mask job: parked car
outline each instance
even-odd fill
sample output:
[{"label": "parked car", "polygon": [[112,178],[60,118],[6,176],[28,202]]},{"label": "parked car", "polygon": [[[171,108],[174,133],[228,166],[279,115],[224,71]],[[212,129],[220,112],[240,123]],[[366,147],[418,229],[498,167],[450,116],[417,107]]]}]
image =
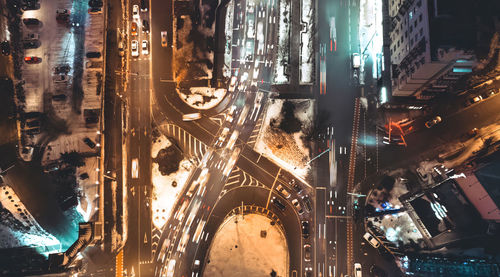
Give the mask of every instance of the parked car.
[{"label": "parked car", "polygon": [[137,36],[137,24],[136,22],[132,22],[131,25],[131,35],[133,36]]},{"label": "parked car", "polygon": [[100,14],[102,13],[102,9],[99,7],[92,7],[88,9],[88,14]]},{"label": "parked car", "polygon": [[380,246],[380,242],[371,235],[371,234],[367,232],[367,234],[366,232],[363,236],[363,238],[366,240],[375,248],[378,248]]},{"label": "parked car", "polygon": [[372,265],[370,269],[370,274],[374,277],[387,277],[387,275],[386,271],[376,265]]},{"label": "parked car", "polygon": [[26,35],[25,40],[39,40],[40,36],[38,33],[30,33]]},{"label": "parked car", "polygon": [[274,196],[271,200],[271,204],[272,202],[276,207],[282,211],[284,211],[286,207],[285,206],[280,200],[275,197]]},{"label": "parked car", "polygon": [[311,212],[312,210],[312,205],[310,199],[308,195],[304,195],[306,196],[302,196],[302,199],[304,203],[305,208],[307,212]]},{"label": "parked car", "polygon": [[24,59],[25,63],[30,64],[36,64],[41,63],[42,59],[40,57],[32,56],[28,56],[30,57],[25,57]]},{"label": "parked car", "polygon": [[7,41],[3,41],[0,43],[0,47],[3,55],[10,55],[10,51],[11,51],[9,42]]},{"label": "parked car", "polygon": [[133,19],[135,20],[139,20],[139,6],[137,5],[133,5],[132,10]]},{"label": "parked car", "polygon": [[66,9],[59,9],[57,10],[56,11],[56,21],[59,23],[68,23],[70,18],[70,11],[69,11]]},{"label": "parked car", "polygon": [[303,214],[303,210],[298,200],[297,199],[293,199],[292,202],[292,203],[295,207],[297,210],[299,215],[302,215]]},{"label": "parked car", "polygon": [[426,128],[431,128],[441,122],[442,120],[440,116],[437,116],[433,118],[425,123]]},{"label": "parked car", "polygon": [[142,25],[142,31],[143,33],[147,33],[147,35],[150,31],[150,29],[149,22],[147,20],[143,20]]},{"label": "parked car", "polygon": [[167,37],[167,31],[161,31],[161,45],[162,47],[166,47],[168,46]]},{"label": "parked car", "polygon": [[25,11],[30,10],[36,10],[40,9],[40,4],[38,0],[24,0],[23,2],[23,6],[22,4],[21,9]]},{"label": "parked car", "polygon": [[89,0],[88,4],[89,4],[90,7],[97,7],[101,8],[103,5],[103,1],[101,0]]},{"label": "parked car", "polygon": [[354,266],[354,277],[362,277],[362,268],[360,263],[355,263]]},{"label": "parked car", "polygon": [[465,105],[465,106],[469,106],[471,105],[479,102],[483,99],[481,95],[478,95],[470,97],[466,100]]},{"label": "parked car", "polygon": [[290,198],[291,195],[290,194],[280,183],[275,189],[286,198]]},{"label": "parked car", "polygon": [[24,17],[23,22],[27,27],[36,26],[40,25],[41,22],[38,19],[34,18],[25,18]]},{"label": "parked car", "polygon": [[307,239],[309,236],[309,222],[307,221],[303,221],[301,222],[302,228],[302,235],[304,239]]},{"label": "parked car", "polygon": [[54,74],[65,74],[69,73],[69,72],[71,68],[69,64],[63,64],[56,66],[54,69]]},{"label": "parked car", "polygon": [[52,100],[57,101],[62,101],[66,100],[67,96],[64,94],[56,94],[58,95],[53,95],[52,98]]},{"label": "parked car", "polygon": [[123,57],[125,52],[124,51],[124,46],[123,42],[119,41],[121,42],[118,42],[118,53],[120,57]]},{"label": "parked car", "polygon": [[35,49],[39,47],[41,43],[40,42],[39,40],[25,40],[27,41],[23,41],[23,48],[26,49]]},{"label": "parked car", "polygon": [[147,40],[143,40],[142,43],[142,54],[144,55],[148,55],[149,53],[149,47],[148,42]]},{"label": "parked car", "polygon": [[132,40],[131,45],[131,56],[134,57],[138,57],[139,55],[138,45],[138,41],[136,40]]},{"label": "parked car", "polygon": [[100,52],[92,51],[93,52],[88,52],[86,53],[86,57],[90,59],[91,58],[99,58],[101,57],[101,53]]},{"label": "parked car", "polygon": [[96,143],[95,143],[89,138],[87,137],[83,139],[84,143],[88,145],[90,148],[94,149],[96,147]]},{"label": "parked car", "polygon": [[304,260],[308,262],[309,261],[311,261],[311,245],[307,244],[305,244],[304,247]]},{"label": "parked car", "polygon": [[485,99],[498,93],[498,90],[496,89],[490,89],[485,91],[480,95],[484,98],[482,99]]},{"label": "parked car", "polygon": [[148,2],[145,0],[141,0],[140,2],[140,6],[141,12],[147,12],[148,10]]}]

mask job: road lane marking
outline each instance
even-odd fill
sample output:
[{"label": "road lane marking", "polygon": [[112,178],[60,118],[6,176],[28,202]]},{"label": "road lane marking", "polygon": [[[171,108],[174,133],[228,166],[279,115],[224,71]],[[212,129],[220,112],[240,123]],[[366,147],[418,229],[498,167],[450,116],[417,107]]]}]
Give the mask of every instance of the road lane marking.
[{"label": "road lane marking", "polygon": [[266,204],[266,209],[268,209],[271,196],[274,189],[276,183],[280,175],[281,171],[281,167],[280,167],[277,174],[276,175],[274,181],[270,190]]}]

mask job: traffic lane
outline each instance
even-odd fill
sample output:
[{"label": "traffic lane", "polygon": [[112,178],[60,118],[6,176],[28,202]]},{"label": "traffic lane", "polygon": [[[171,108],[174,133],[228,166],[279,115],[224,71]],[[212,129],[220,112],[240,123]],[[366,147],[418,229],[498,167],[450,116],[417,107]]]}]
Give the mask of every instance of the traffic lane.
[{"label": "traffic lane", "polygon": [[337,276],[336,274],[338,266],[337,263],[337,256],[338,248],[336,247],[337,243],[337,226],[335,218],[329,217],[326,220],[326,231],[327,229],[326,238],[327,241],[325,254],[327,259],[327,276],[331,277]]},{"label": "traffic lane", "polygon": [[[155,78],[167,80],[172,80],[172,52],[173,48],[169,45],[172,42],[173,28],[173,21],[172,0],[165,0],[163,1],[150,1],[150,8],[151,18],[150,22],[151,46],[152,51],[153,73],[155,74]],[[166,48],[161,46],[161,31],[167,31],[169,44]]]},{"label": "traffic lane", "polygon": [[420,132],[411,133],[404,137],[409,147],[384,147],[379,158],[379,164],[380,168],[401,166],[401,164],[413,162],[413,157],[423,155],[424,150],[430,150],[443,144],[462,137],[469,131],[474,128],[481,128],[500,121],[500,115],[498,112],[498,107],[500,104],[500,97],[497,95],[487,99],[484,101],[461,110],[447,117],[443,116],[443,121],[434,127],[429,129],[424,127]]},{"label": "traffic lane", "polygon": [[[246,205],[256,205],[264,209],[269,191],[269,190],[257,187],[241,187],[227,193],[218,201],[216,206],[214,207],[205,227],[206,232],[210,234],[207,241],[203,241],[197,248],[195,255],[190,260],[197,259],[201,261],[201,267],[204,267],[206,262],[205,258],[209,259],[207,251],[212,241],[213,236],[219,227],[223,222],[227,213],[233,209],[241,206],[242,202]],[[275,209],[273,205],[271,210],[280,220],[284,226],[290,259],[290,272],[294,270],[300,271],[303,250],[300,223],[295,212],[293,206],[286,204],[285,213]],[[184,270],[183,273],[189,276],[191,272]]]},{"label": "traffic lane", "polygon": [[347,249],[348,245],[347,238],[347,220],[344,218],[337,218],[336,223],[337,245],[336,243],[337,251],[337,256],[336,254],[337,262],[337,271],[339,277],[341,274],[346,275],[348,274],[347,261]]},{"label": "traffic lane", "polygon": [[326,188],[316,188],[316,217],[314,223],[309,225],[313,225],[315,232],[311,232],[311,235],[314,235],[316,243],[316,256],[315,260],[316,270],[317,274],[323,276],[327,276],[327,267],[326,244],[326,231],[327,233],[326,224],[326,209],[325,205],[326,199]]}]

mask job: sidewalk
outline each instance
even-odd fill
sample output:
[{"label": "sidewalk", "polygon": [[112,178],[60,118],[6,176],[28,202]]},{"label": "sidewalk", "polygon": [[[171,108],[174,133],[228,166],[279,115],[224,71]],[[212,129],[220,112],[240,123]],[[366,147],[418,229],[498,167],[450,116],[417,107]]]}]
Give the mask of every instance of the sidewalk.
[{"label": "sidewalk", "polygon": [[[216,234],[211,246],[206,267],[203,273],[206,276],[231,276],[235,277],[240,276],[244,277],[249,276],[269,276],[272,270],[276,271],[277,276],[287,276],[288,260],[288,249],[285,238],[278,227],[270,225],[270,219],[260,215],[251,214],[244,216],[244,220],[240,215],[229,218],[221,227]],[[261,236],[262,230],[267,232],[266,238]]]}]

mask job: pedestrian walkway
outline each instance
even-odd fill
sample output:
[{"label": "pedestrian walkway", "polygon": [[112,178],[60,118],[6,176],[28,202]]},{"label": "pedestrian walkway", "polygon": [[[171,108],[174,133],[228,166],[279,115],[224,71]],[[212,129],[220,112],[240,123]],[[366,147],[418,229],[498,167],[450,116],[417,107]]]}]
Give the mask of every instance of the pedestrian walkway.
[{"label": "pedestrian walkway", "polygon": [[253,214],[243,216],[239,215],[231,217],[224,223],[216,234],[210,249],[206,267],[203,273],[204,276],[226,276],[241,277],[252,276],[256,277],[263,276],[270,276],[271,271],[274,270],[278,276],[287,276],[288,260],[288,249],[285,238],[283,234],[276,225],[270,225],[271,220],[264,216]]},{"label": "pedestrian walkway", "polygon": [[164,124],[158,127],[158,128],[162,134],[169,138],[173,138],[178,144],[184,153],[185,156],[194,157],[200,161],[207,150],[207,146],[202,142],[197,139],[193,136],[176,125],[170,124]]}]

